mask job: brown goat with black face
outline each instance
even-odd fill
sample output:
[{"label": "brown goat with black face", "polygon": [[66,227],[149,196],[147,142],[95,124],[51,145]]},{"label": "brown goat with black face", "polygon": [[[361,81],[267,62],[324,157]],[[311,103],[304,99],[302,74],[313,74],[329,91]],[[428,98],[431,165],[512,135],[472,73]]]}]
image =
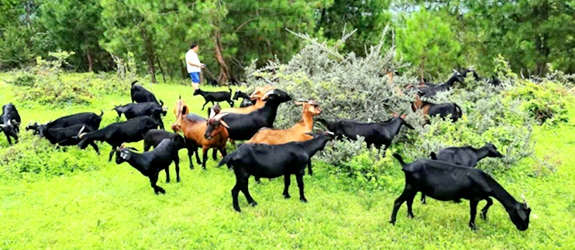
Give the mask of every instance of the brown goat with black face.
[{"label": "brown goat with black face", "polygon": [[[185,105],[179,113],[178,112],[176,123],[172,125],[172,129],[176,132],[182,132],[186,140],[192,141],[188,143],[195,143],[198,147],[202,147],[203,156],[202,165],[203,169],[206,169],[207,155],[207,151],[212,148],[219,150],[223,156],[227,155],[225,146],[228,138],[227,124],[222,121],[215,122],[213,119],[207,119],[195,114],[191,114],[183,115],[187,112],[187,108]],[[213,150],[213,159],[216,160],[216,150]],[[209,123],[211,126],[210,131],[206,131]],[[192,154],[191,150],[188,154]]]}]

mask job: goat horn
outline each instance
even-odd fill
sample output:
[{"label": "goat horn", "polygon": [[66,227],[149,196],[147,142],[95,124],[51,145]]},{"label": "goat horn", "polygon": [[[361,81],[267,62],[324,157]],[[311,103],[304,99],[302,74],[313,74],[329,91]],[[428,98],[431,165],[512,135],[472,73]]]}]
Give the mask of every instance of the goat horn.
[{"label": "goat horn", "polygon": [[121,148],[117,146],[115,150],[118,152],[120,152],[120,150]]},{"label": "goat horn", "polygon": [[81,134],[85,128],[85,126],[83,126],[80,130],[78,134]]},{"label": "goat horn", "polygon": [[5,128],[8,126],[4,124],[0,124],[0,128],[4,129]]},{"label": "goat horn", "polygon": [[226,128],[227,129],[229,129],[229,127],[227,123],[225,121],[221,120],[220,119],[220,124]]},{"label": "goat horn", "polygon": [[526,199],[523,193],[522,196],[521,196],[525,204],[526,209],[530,208],[529,207]]},{"label": "goat horn", "polygon": [[216,120],[221,120],[222,117],[229,114],[230,113],[221,113],[219,114],[218,114],[214,117],[212,118]]}]

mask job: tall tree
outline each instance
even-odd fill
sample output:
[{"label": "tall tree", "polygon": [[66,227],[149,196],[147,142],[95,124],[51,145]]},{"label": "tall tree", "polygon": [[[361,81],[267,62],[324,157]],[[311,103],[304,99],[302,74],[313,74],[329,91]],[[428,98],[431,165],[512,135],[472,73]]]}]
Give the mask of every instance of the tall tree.
[{"label": "tall tree", "polygon": [[403,24],[399,26],[397,37],[397,45],[399,51],[406,61],[410,62],[418,67],[421,80],[423,80],[425,71],[436,72],[444,72],[457,65],[459,60],[458,55],[460,51],[461,47],[448,23],[443,21],[445,17],[440,15],[442,13],[428,11],[424,8],[420,8],[420,10],[409,15]]},{"label": "tall tree", "polygon": [[365,46],[375,44],[378,42],[382,34],[383,29],[387,23],[391,22],[391,14],[386,10],[390,7],[391,0],[350,0],[346,1],[326,1],[318,3],[318,18],[316,27],[316,31],[322,30],[325,37],[329,39],[340,39],[345,28],[348,32],[354,29],[357,29],[356,33],[346,41],[345,46],[347,50],[352,51],[359,55],[365,55]]},{"label": "tall tree", "polygon": [[575,60],[572,56],[575,45],[575,20],[575,1],[547,0],[526,0],[500,1],[478,0],[478,1],[466,1],[469,11],[466,15],[474,24],[477,39],[477,43],[480,54],[485,55],[482,59],[481,64],[489,65],[494,57],[499,53],[509,60],[513,69],[517,71],[529,70],[532,74],[541,75],[547,73],[547,63],[555,64],[564,70],[575,73]]},{"label": "tall tree", "polygon": [[[50,46],[54,49],[60,49],[68,51],[74,51],[76,54],[69,60],[83,70],[93,71],[95,59],[102,63],[110,57],[101,58],[104,54],[98,43],[98,39],[102,36],[103,32],[102,26],[100,20],[101,8],[98,0],[86,0],[81,2],[70,0],[44,0],[40,6],[38,22],[45,34],[45,39],[53,44]],[[98,54],[100,58],[94,58]]]}]

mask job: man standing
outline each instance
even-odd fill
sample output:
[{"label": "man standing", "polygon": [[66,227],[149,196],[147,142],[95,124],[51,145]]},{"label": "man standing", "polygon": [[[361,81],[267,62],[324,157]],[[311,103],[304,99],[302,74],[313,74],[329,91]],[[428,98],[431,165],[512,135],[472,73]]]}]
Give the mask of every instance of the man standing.
[{"label": "man standing", "polygon": [[190,48],[185,57],[187,65],[187,70],[191,78],[193,87],[194,87],[194,90],[199,88],[200,80],[200,73],[202,68],[205,68],[205,65],[201,63],[198,57],[197,53],[199,49],[199,47],[196,42],[193,42],[190,46]]}]

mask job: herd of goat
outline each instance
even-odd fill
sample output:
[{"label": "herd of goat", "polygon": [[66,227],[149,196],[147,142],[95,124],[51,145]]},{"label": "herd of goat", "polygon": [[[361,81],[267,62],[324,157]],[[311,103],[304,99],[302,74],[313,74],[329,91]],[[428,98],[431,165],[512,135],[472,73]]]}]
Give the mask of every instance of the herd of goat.
[{"label": "herd of goat", "polygon": [[[307,165],[308,173],[312,175],[311,157],[324,148],[328,140],[345,138],[355,140],[359,136],[364,137],[368,147],[372,146],[385,151],[403,126],[413,129],[404,119],[406,114],[395,114],[388,121],[367,123],[344,119],[329,121],[320,118],[315,119],[327,127],[325,132],[313,131],[314,117],[323,113],[316,101],[295,101],[294,104],[302,107],[302,119],[289,129],[274,129],[274,122],[279,105],[293,100],[289,94],[270,85],[256,88],[250,95],[237,90],[232,99],[232,91],[210,92],[197,89],[193,95],[201,95],[205,101],[202,110],[209,101],[214,105],[208,108],[208,119],[189,112],[189,107],[180,97],[174,106],[175,122],[170,127],[175,133],[165,131],[161,117],[167,115],[167,109],[161,100],[157,100],[154,94],[134,82],[131,88],[132,103],[114,107],[119,117],[123,114],[127,120],[100,128],[103,112],[99,114],[87,112],[65,116],[43,124],[29,123],[26,129],[58,146],[77,146],[83,150],[90,144],[99,155],[98,142],[106,141],[112,148],[107,161],[111,161],[114,155],[117,165],[126,162],[150,179],[150,184],[156,194],[166,192],[157,183],[159,172],[165,170],[166,182],[170,181],[169,166],[175,162],[176,178],[180,182],[178,151],[185,148],[188,152],[189,168],[194,169],[192,157],[195,152],[197,161],[205,170],[208,157],[208,150],[212,148],[212,158],[216,161],[218,150],[223,157],[218,166],[226,165],[235,172],[236,182],[232,190],[233,208],[240,213],[238,198],[240,190],[253,207],[257,204],[250,194],[248,188],[248,178],[253,175],[259,184],[261,178],[273,178],[284,176],[284,198],[290,198],[289,189],[291,175],[295,175],[299,190],[300,200],[306,202],[303,178]],[[489,143],[482,147],[450,147],[430,154],[430,159],[420,159],[407,164],[399,154],[392,154],[402,166],[406,183],[403,192],[395,201],[390,223],[395,224],[397,211],[403,203],[407,203],[408,216],[413,218],[412,205],[416,193],[422,192],[421,200],[425,205],[425,196],[438,200],[459,202],[462,198],[470,201],[470,216],[469,227],[476,230],[475,219],[478,202],[484,199],[488,204],[481,210],[480,217],[486,219],[489,207],[493,204],[491,196],[503,205],[518,230],[527,230],[531,210],[523,196],[523,202],[517,201],[487,173],[475,168],[477,162],[486,157],[504,157],[493,144]],[[17,143],[21,119],[15,106],[9,103],[3,106],[0,126],[11,146],[13,137]],[[426,116],[438,115],[456,120],[461,116],[461,110],[457,104],[434,104],[417,99],[412,104],[413,110],[421,109]],[[416,87],[420,96],[432,96],[436,93],[451,88],[455,82],[463,82],[465,74],[472,72],[477,80],[481,80],[473,70],[462,73],[456,72],[445,84],[422,83]],[[229,140],[234,146],[237,140],[246,141],[233,152],[227,155],[226,144]],[[136,142],[144,140],[144,152],[140,153],[133,147],[126,147],[125,143]],[[234,100],[244,98],[239,108],[233,107]],[[218,102],[226,102],[232,107],[223,109]],[[499,84],[495,79],[491,79],[490,84]],[[202,160],[197,151],[202,148]]]}]

